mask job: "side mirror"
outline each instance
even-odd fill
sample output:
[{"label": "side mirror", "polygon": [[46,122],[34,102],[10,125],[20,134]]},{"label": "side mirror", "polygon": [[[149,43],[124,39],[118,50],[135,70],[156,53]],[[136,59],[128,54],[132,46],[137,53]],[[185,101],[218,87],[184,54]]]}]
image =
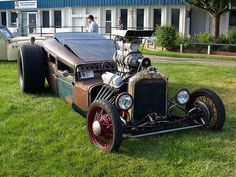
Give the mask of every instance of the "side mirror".
[{"label": "side mirror", "polygon": [[70,74],[68,70],[64,70],[63,72],[63,76],[66,77],[68,77]]}]

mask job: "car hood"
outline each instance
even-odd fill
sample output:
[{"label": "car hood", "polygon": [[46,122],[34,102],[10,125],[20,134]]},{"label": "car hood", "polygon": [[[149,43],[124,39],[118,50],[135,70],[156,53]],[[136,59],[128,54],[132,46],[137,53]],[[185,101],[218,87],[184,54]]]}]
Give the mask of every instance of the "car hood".
[{"label": "car hood", "polygon": [[[28,42],[29,42],[31,37],[16,37],[11,39],[10,38],[11,43],[16,42],[25,42],[23,41]],[[36,40],[44,40],[48,38],[45,37],[35,37]]]}]

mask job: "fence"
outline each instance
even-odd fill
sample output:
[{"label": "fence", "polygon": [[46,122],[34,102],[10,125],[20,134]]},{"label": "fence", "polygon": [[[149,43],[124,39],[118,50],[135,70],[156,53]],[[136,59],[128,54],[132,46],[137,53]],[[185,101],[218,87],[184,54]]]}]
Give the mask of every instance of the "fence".
[{"label": "fence", "polygon": [[[189,42],[181,42],[177,44],[181,45],[180,46],[180,50],[179,48],[180,53],[184,53],[184,45],[192,45],[207,46],[207,54],[210,55],[211,55],[212,51],[212,47],[215,46],[230,47],[235,47],[236,50],[236,44],[225,44],[209,43],[205,43]],[[148,39],[147,44],[148,49],[150,46],[150,45],[153,46],[153,49],[156,49],[157,47],[153,39],[150,40],[149,41]]]},{"label": "fence", "polygon": [[[47,27],[39,26],[13,26],[15,27],[10,26],[8,27],[12,33],[18,36],[26,36],[30,35],[43,36],[50,36],[56,34],[54,33],[63,32],[85,32],[87,31],[87,27],[85,26],[60,26],[62,27],[52,26]],[[119,27],[99,27],[99,33],[111,39],[113,35],[112,36],[113,31],[119,29]],[[138,29],[149,30],[155,30],[152,28],[143,27],[145,28],[140,28]],[[125,29],[136,29],[138,28],[132,27],[128,27]]]},{"label": "fence", "polygon": [[180,53],[183,53],[184,49],[184,46],[185,44],[190,45],[196,45],[207,46],[207,54],[210,55],[211,55],[212,47],[212,46],[216,46],[231,47],[236,47],[236,44],[225,44],[209,43],[205,43],[189,42],[182,42],[184,43],[179,43],[180,45]]}]

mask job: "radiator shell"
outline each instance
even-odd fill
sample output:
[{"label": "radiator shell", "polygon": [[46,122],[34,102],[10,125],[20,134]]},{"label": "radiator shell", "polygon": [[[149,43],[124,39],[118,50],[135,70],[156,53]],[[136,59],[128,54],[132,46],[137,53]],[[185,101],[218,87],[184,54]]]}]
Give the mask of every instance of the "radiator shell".
[{"label": "radiator shell", "polygon": [[134,122],[139,121],[144,118],[149,113],[153,113],[155,112],[162,115],[162,116],[166,116],[167,114],[168,92],[167,94],[168,86],[168,78],[167,78],[162,74],[158,72],[144,70],[138,73],[129,79],[128,89],[128,93],[133,96],[134,100],[134,104],[130,110],[129,109],[130,119]]}]

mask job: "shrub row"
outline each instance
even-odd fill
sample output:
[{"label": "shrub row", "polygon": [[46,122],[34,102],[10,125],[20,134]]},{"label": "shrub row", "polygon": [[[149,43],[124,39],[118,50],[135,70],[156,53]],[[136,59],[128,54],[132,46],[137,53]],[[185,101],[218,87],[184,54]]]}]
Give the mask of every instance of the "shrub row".
[{"label": "shrub row", "polygon": [[[156,38],[155,43],[156,41],[157,46],[164,48],[168,50],[174,50],[178,48],[180,43],[204,43],[225,44],[236,44],[236,27],[232,27],[227,35],[223,34],[216,38],[214,38],[211,34],[207,33],[202,33],[191,36],[182,36],[178,34],[176,28],[172,26],[159,26],[156,31]],[[185,44],[185,46],[184,47],[189,49],[198,51],[201,50],[206,50],[208,46],[204,45]],[[236,47],[215,46],[214,48],[215,50],[226,51],[236,51]]]}]

